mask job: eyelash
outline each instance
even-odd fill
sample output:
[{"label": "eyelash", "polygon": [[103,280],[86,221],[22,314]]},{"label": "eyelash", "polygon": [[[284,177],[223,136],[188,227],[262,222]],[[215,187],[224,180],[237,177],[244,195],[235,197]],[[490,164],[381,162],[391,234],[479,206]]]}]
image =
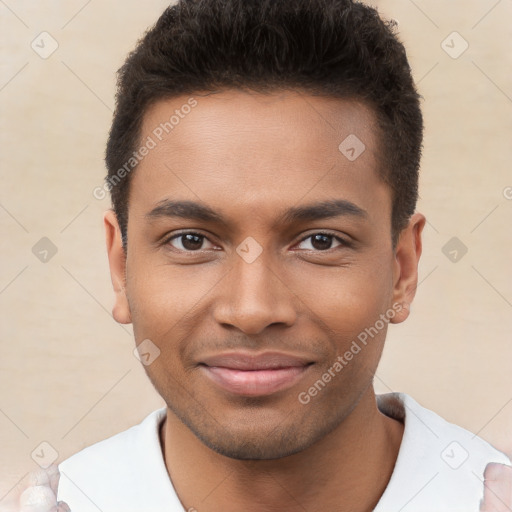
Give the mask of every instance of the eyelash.
[{"label": "eyelash", "polygon": [[[339,242],[341,247],[352,247],[351,243],[335,234],[327,231],[319,231],[310,234],[306,236],[299,241],[299,244],[310,238],[314,237],[316,235],[324,235],[330,237]],[[163,245],[168,245],[172,240],[177,239],[186,235],[194,235],[202,238],[208,240],[208,238],[206,235],[193,231],[185,231],[168,237],[164,240]],[[305,249],[317,253],[326,253],[333,250],[338,247],[332,247],[325,250]],[[171,246],[173,250],[184,253],[191,253],[189,254],[199,253],[201,250],[194,251],[188,250],[177,249]]]}]

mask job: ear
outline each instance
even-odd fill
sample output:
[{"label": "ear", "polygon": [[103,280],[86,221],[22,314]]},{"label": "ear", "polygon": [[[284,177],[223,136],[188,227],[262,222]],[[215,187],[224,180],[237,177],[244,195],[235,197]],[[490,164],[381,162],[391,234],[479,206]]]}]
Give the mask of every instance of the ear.
[{"label": "ear", "polygon": [[401,232],[395,249],[393,277],[393,304],[400,304],[401,308],[391,320],[392,323],[401,323],[409,316],[410,306],[414,298],[418,281],[418,267],[419,261],[422,251],[422,242],[421,235],[427,219],[420,213],[415,213],[411,218],[407,226]]},{"label": "ear", "polygon": [[104,215],[104,223],[109,264],[112,283],[115,294],[115,303],[112,312],[114,318],[118,323],[125,324],[131,323],[131,315],[129,305],[126,294],[125,282],[126,278],[126,258],[122,243],[121,231],[115,214],[113,210],[108,210]]}]

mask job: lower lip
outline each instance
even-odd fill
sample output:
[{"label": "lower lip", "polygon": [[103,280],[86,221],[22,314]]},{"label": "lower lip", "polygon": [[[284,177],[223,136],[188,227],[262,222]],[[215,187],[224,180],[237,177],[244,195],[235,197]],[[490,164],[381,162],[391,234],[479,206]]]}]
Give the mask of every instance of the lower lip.
[{"label": "lower lip", "polygon": [[289,367],[270,370],[257,370],[245,371],[221,367],[216,367],[202,366],[208,377],[224,389],[234,394],[246,396],[262,396],[267,395],[290,388],[299,381],[307,370],[309,366]]}]

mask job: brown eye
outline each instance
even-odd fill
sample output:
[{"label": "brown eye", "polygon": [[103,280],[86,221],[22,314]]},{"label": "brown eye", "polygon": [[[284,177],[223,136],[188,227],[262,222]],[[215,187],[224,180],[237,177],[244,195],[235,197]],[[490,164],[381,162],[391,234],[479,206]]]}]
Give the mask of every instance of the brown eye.
[{"label": "brown eye", "polygon": [[[319,232],[308,236],[304,238],[301,242],[301,244],[308,240],[312,241],[309,243],[310,247],[304,247],[302,248],[308,250],[321,251],[326,251],[333,248],[340,246],[347,246],[348,244],[342,239],[332,234]],[[337,242],[339,244],[336,246],[332,246],[333,242]]]},{"label": "brown eye", "polygon": [[203,245],[204,241],[208,240],[205,236],[198,233],[190,232],[185,233],[181,233],[172,237],[168,241],[174,248],[181,251],[189,252],[193,252],[206,248]]}]

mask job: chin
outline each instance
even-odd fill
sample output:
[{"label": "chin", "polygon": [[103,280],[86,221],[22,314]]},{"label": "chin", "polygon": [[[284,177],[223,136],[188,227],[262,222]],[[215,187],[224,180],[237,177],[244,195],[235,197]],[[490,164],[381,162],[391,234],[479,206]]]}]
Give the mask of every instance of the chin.
[{"label": "chin", "polygon": [[308,443],[304,444],[298,443],[296,439],[286,443],[282,439],[275,437],[269,440],[268,436],[257,439],[253,439],[249,435],[246,440],[242,438],[234,439],[227,437],[223,439],[202,436],[196,435],[204,444],[217,453],[229,458],[239,460],[270,460],[279,459],[299,453],[308,447]]},{"label": "chin", "polygon": [[267,421],[258,423],[253,416],[250,422],[237,421],[230,424],[221,424],[209,421],[203,422],[193,422],[190,417],[180,419],[197,438],[207,447],[219,454],[232,459],[243,460],[268,460],[281,459],[304,451],[320,440],[332,430],[332,425],[316,421],[311,425],[301,419],[292,419],[291,415],[271,424]]}]

